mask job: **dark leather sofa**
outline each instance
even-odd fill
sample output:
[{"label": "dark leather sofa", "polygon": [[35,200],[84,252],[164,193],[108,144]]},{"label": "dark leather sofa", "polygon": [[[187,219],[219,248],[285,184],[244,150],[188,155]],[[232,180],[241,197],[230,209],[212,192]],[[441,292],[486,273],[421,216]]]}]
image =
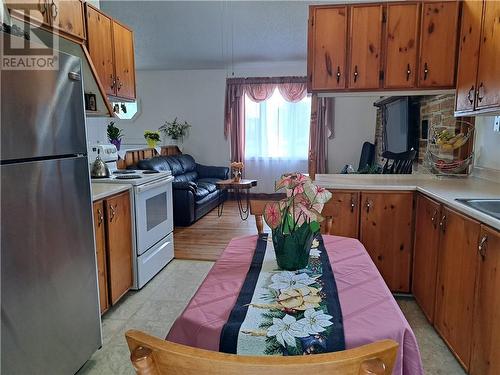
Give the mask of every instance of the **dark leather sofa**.
[{"label": "dark leather sofa", "polygon": [[160,156],[149,159],[142,160],[137,163],[137,169],[146,170],[155,170],[159,171],[170,170],[174,176],[173,189],[173,198],[174,224],[177,226],[188,226],[195,222],[213,209],[218,205],[220,199],[225,200],[227,196],[226,190],[219,192],[216,188],[215,182],[229,177],[229,168],[225,167],[206,166],[196,163],[193,157],[187,154],[182,155],[166,156]]}]

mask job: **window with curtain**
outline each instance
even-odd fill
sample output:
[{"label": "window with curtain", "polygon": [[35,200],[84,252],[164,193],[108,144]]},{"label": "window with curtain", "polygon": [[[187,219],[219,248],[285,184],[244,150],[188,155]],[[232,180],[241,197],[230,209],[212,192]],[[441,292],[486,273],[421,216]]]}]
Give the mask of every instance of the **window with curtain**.
[{"label": "window with curtain", "polygon": [[274,192],[274,181],[284,173],[291,172],[307,172],[309,142],[311,106],[311,98],[307,96],[295,103],[285,100],[277,88],[269,98],[256,104],[249,96],[245,94],[245,174],[247,178],[254,178],[258,180],[258,192],[269,193]]}]

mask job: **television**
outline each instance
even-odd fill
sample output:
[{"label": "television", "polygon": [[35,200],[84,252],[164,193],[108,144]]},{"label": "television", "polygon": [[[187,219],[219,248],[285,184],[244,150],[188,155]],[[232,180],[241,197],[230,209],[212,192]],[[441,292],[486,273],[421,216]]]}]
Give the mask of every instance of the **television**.
[{"label": "television", "polygon": [[398,97],[387,101],[382,105],[384,126],[383,127],[383,151],[388,151],[396,153],[400,153],[414,149],[418,150],[419,134],[419,107],[418,102],[414,101],[409,97]]}]

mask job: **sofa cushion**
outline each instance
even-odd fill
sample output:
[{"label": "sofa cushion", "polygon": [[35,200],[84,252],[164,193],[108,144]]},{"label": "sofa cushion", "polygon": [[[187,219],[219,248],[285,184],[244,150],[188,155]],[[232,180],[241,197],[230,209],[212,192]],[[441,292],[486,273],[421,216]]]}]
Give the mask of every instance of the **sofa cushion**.
[{"label": "sofa cushion", "polygon": [[174,156],[177,160],[182,166],[183,170],[183,173],[187,173],[190,172],[195,171],[196,167],[196,163],[194,159],[191,155],[186,154],[182,154],[180,155]]},{"label": "sofa cushion", "polygon": [[173,176],[175,176],[182,175],[184,172],[183,166],[182,165],[177,158],[170,156],[166,156],[168,157],[164,157],[170,166],[171,171]]},{"label": "sofa cushion", "polygon": [[[204,182],[209,183],[215,185],[219,181],[221,181],[221,179],[217,178],[200,178],[196,181],[199,182]],[[198,177],[200,176],[198,172]]]},{"label": "sofa cushion", "polygon": [[156,157],[155,157],[148,159],[140,160],[134,168],[134,169],[147,170],[166,171],[171,170],[171,168],[170,163],[169,163],[167,158],[160,156]]},{"label": "sofa cushion", "polygon": [[195,202],[197,202],[201,200],[211,193],[206,189],[202,187],[198,186],[195,191]]},{"label": "sofa cushion", "polygon": [[[195,201],[195,205],[197,208],[198,210],[199,206],[201,206],[213,200],[217,202],[219,199],[219,193],[218,191],[214,191],[214,192],[208,194],[204,197],[200,199]],[[221,198],[225,198],[224,194]]]},{"label": "sofa cushion", "polygon": [[215,184],[213,183],[200,180],[197,180],[197,186],[205,189],[210,193],[214,192],[217,189]]},{"label": "sofa cushion", "polygon": [[174,181],[175,182],[187,182],[191,181],[197,183],[198,173],[193,171],[194,172],[190,172],[182,174],[175,176]]}]

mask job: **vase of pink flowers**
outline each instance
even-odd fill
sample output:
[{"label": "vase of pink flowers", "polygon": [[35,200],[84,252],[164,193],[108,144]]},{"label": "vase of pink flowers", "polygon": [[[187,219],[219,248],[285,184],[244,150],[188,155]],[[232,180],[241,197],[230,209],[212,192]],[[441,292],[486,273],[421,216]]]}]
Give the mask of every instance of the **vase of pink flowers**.
[{"label": "vase of pink flowers", "polygon": [[309,177],[299,173],[284,174],[276,184],[276,191],[285,190],[287,197],[279,201],[267,203],[264,210],[264,219],[272,231],[272,238],[277,262],[280,269],[292,271],[307,267],[312,240],[320,231],[320,223],[324,218],[320,215],[324,205],[333,195],[327,190],[314,184]]}]

